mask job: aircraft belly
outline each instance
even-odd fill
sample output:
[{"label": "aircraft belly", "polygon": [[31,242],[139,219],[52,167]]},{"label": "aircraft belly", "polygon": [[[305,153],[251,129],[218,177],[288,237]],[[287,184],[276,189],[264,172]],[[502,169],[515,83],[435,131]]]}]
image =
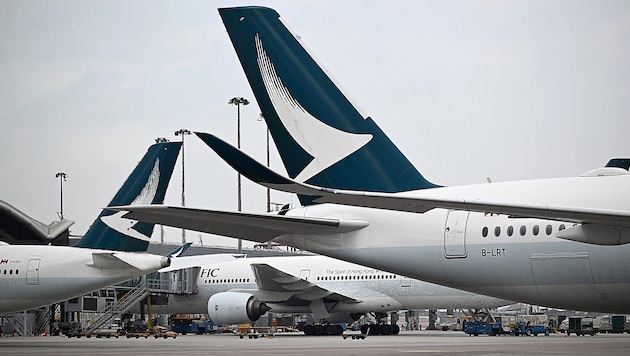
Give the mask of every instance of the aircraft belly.
[{"label": "aircraft belly", "polygon": [[[349,249],[327,249],[316,251],[322,254],[422,280],[451,287],[513,301],[569,309],[620,312],[630,312],[630,303],[623,301],[630,292],[630,274],[623,272],[630,270],[630,261],[615,266],[614,270],[604,265],[599,261],[607,259],[592,257],[584,261],[574,261],[570,263],[557,261],[550,264],[539,258],[531,258],[537,255],[531,251],[530,243],[519,244],[511,243],[504,252],[501,247],[490,247],[486,244],[467,244],[468,257],[460,259],[448,259],[444,257],[443,247],[409,246],[405,247]],[[564,251],[568,250],[566,242],[550,242],[545,244],[545,251]],[[568,254],[576,254],[589,249],[588,245],[576,243],[571,245],[571,251],[561,253]],[[626,247],[614,247],[617,251],[607,250],[606,255],[614,252],[624,254]],[[588,262],[597,265],[596,272],[592,274]],[[610,260],[619,261],[624,260],[618,256]],[[557,263],[563,266],[560,270]]]}]

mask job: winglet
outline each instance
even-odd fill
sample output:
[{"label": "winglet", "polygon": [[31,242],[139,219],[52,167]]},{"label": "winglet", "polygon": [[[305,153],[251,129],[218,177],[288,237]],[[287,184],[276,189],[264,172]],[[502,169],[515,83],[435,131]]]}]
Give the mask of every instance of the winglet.
[{"label": "winglet", "polygon": [[176,249],[167,255],[167,257],[172,257],[176,258],[181,256],[192,244],[192,242],[186,242],[186,243],[180,246]]}]

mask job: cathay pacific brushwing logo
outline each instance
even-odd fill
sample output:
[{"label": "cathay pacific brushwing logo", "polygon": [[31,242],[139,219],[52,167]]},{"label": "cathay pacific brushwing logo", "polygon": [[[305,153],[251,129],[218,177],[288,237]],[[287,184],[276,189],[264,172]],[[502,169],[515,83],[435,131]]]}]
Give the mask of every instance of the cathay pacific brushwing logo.
[{"label": "cathay pacific brushwing logo", "polygon": [[294,179],[303,182],[323,171],[366,145],[372,138],[372,134],[356,134],[343,131],[330,126],[322,122],[305,110],[302,106],[292,95],[277,74],[274,66],[263,47],[262,41],[257,34],[255,38],[257,54],[257,61],[265,88],[275,110],[284,126],[292,137],[313,159]]},{"label": "cathay pacific brushwing logo", "polygon": [[[128,219],[121,217],[127,213],[125,212],[117,212],[116,214],[101,217],[101,220],[109,227],[114,230],[130,237],[145,241],[149,241],[150,237],[140,233],[134,228],[138,221],[136,220]],[[160,163],[159,157],[155,163],[151,172],[143,188],[136,198],[129,205],[144,205],[151,204],[156,196],[160,178],[159,161]]]}]

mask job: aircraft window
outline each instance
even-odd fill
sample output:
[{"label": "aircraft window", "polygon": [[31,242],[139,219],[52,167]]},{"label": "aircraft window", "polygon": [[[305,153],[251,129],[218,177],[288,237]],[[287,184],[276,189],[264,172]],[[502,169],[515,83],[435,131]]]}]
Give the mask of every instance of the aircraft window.
[{"label": "aircraft window", "polygon": [[13,274],[13,270],[10,270],[9,274],[12,275]]},{"label": "aircraft window", "polygon": [[547,225],[546,228],[545,232],[547,236],[548,235],[551,235],[553,230],[552,226],[551,225]]},{"label": "aircraft window", "polygon": [[483,237],[487,237],[488,235],[488,229],[487,227],[483,227],[482,231],[482,235]]},{"label": "aircraft window", "polygon": [[508,226],[507,231],[507,235],[511,237],[513,234],[513,226]]},{"label": "aircraft window", "polygon": [[522,225],[520,228],[519,234],[521,235],[519,236],[524,236],[526,234],[526,230],[527,230],[525,225]]},{"label": "aircraft window", "polygon": [[499,237],[501,233],[501,228],[498,226],[496,226],[494,230],[494,235],[497,237]]},{"label": "aircraft window", "polygon": [[533,235],[536,236],[538,235],[539,231],[539,227],[538,225],[534,225],[532,231]]},{"label": "aircraft window", "polygon": [[560,231],[564,230],[565,229],[565,225],[563,224],[561,224],[558,229]]},{"label": "aircraft window", "polygon": [[5,276],[7,274],[7,270],[5,268],[4,272]]}]

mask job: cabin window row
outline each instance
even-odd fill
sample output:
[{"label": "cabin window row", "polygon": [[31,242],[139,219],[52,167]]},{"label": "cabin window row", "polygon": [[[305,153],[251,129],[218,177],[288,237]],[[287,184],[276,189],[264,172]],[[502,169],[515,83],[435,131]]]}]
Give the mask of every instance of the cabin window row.
[{"label": "cabin window row", "polygon": [[213,283],[211,284],[230,283],[249,283],[251,279],[247,278],[248,279],[242,278],[244,279],[219,279],[205,280],[205,283],[208,284]]},{"label": "cabin window row", "polygon": [[[544,229],[544,234],[548,236],[552,235],[554,231],[553,225],[548,224]],[[501,226],[495,226],[492,234],[496,237],[500,237],[503,233]],[[532,227],[531,234],[534,236],[538,236],[541,232],[541,228],[539,225],[535,225]],[[505,234],[509,237],[513,236],[515,232],[515,228],[512,226],[508,226],[505,230]],[[517,232],[521,236],[525,236],[527,233],[527,226],[521,225]],[[489,237],[489,227],[482,227],[482,237]],[[560,224],[558,227],[558,231],[562,231],[566,228],[564,224]]]},{"label": "cabin window row", "polygon": [[364,280],[385,279],[396,279],[396,275],[355,275],[349,276],[345,275],[347,276],[318,276],[316,279],[319,281],[345,280]]},{"label": "cabin window row", "polygon": [[4,275],[18,275],[19,273],[19,269],[14,270],[12,269],[6,270],[8,269],[4,269],[2,273]]}]

